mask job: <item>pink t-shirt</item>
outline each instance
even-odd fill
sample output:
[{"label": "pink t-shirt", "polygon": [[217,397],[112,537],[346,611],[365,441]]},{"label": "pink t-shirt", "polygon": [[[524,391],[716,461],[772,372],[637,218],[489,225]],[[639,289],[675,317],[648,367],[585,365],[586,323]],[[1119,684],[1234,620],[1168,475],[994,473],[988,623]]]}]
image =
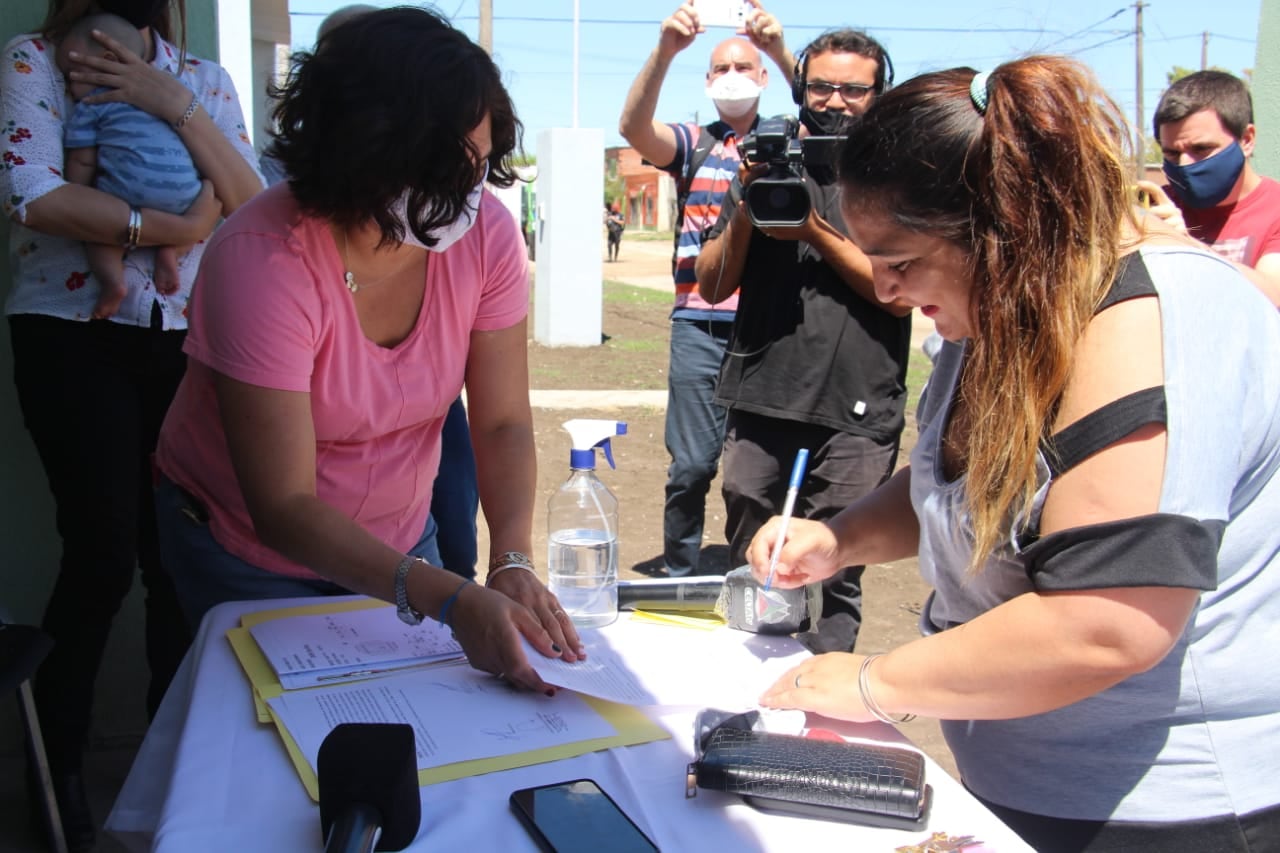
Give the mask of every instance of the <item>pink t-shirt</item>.
[{"label": "pink t-shirt", "polygon": [[440,437],[444,416],[462,388],[471,332],[505,329],[523,320],[529,307],[526,251],[512,217],[494,196],[484,194],[476,225],[446,252],[429,254],[425,296],[418,321],[406,339],[391,350],[365,338],[343,279],[344,267],[326,221],[302,215],[285,183],[254,197],[219,228],[207,248],[194,288],[186,346],[190,365],[163,424],[156,459],[164,474],[206,504],[212,533],[229,552],[259,567],[288,575],[315,576],[258,541],[231,464],[213,386],[213,371],[259,387],[310,393],[316,438],[317,497],[355,519],[372,534],[404,552],[418,542],[424,529],[440,454]]}]

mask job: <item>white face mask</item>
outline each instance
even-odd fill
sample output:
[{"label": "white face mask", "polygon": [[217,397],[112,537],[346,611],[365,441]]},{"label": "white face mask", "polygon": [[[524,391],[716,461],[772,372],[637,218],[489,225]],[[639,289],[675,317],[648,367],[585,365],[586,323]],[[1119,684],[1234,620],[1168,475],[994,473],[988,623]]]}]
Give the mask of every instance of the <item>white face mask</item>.
[{"label": "white face mask", "polygon": [[440,254],[464,237],[475,223],[482,197],[484,184],[488,174],[488,167],[486,162],[484,175],[467,196],[463,212],[453,222],[439,227],[429,232],[437,241],[435,245],[428,247],[415,236],[408,223],[408,204],[409,190],[405,191],[396,203],[391,212],[400,223],[404,232],[403,243]]},{"label": "white face mask", "polygon": [[737,71],[730,71],[714,79],[706,88],[707,97],[712,98],[722,116],[730,119],[743,117],[755,107],[764,88],[747,76]]}]

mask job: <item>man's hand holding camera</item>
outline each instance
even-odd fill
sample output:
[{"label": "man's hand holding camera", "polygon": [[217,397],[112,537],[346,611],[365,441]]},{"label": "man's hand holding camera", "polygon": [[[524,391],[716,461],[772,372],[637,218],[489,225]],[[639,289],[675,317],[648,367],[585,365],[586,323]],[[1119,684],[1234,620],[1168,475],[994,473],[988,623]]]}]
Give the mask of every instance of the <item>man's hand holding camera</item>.
[{"label": "man's hand holding camera", "polygon": [[[808,214],[801,224],[788,224],[777,222],[763,224],[754,222],[744,197],[737,204],[737,219],[744,228],[753,227],[771,239],[786,241],[800,241],[811,242],[815,229],[831,226],[810,206]],[[770,163],[751,163],[745,159],[739,164],[738,177],[745,197],[747,187],[755,180],[771,173]]]},{"label": "man's hand holding camera", "polygon": [[782,69],[794,67],[795,59],[785,45],[782,26],[779,20],[770,13],[766,12],[758,0],[749,0],[753,8],[747,13],[743,28],[739,34],[744,36],[763,53],[771,58]]},{"label": "man's hand holding camera", "polygon": [[698,34],[705,31],[700,22],[697,10],[692,2],[685,2],[670,16],[662,21],[658,49],[665,58],[670,59],[692,44]]}]

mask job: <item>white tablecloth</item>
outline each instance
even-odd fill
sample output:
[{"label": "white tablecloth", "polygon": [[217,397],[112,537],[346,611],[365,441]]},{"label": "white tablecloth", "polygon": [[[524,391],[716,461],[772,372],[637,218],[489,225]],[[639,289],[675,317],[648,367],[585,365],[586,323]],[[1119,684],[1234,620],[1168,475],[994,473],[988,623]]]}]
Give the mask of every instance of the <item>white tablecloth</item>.
[{"label": "white tablecloth", "polygon": [[[145,740],[105,827],[130,849],[186,853],[235,850],[239,853],[323,850],[318,807],[305,793],[274,726],[256,722],[249,686],[224,635],[247,612],[316,601],[306,600],[226,603],[210,611]],[[977,836],[986,852],[1031,850],[935,763],[927,759],[927,781],[933,788],[933,808],[927,829],[913,832],[764,814],[727,795],[700,790],[694,799],[685,798],[686,765],[692,758],[692,725],[697,706],[662,705],[645,710],[672,733],[672,739],[421,787],[422,825],[411,850],[534,851],[536,847],[508,807],[507,796],[515,789],[584,777],[594,779],[666,851],[842,850],[868,853],[920,842],[932,832]],[[727,629],[715,633],[634,622],[625,614],[605,631],[612,646],[623,649],[633,668],[717,667],[717,656],[742,668],[741,677],[762,689],[805,652],[789,638],[763,638]],[[844,724],[818,718],[809,723],[855,737],[902,743],[902,737],[889,726]],[[742,644],[751,650],[757,665],[743,666]]]}]

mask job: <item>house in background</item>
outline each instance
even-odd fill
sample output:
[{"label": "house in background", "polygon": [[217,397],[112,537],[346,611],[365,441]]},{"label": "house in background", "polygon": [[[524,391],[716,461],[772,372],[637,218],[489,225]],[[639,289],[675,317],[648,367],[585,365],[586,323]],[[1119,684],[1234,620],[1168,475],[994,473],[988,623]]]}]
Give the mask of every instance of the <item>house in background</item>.
[{"label": "house in background", "polygon": [[632,147],[618,146],[605,149],[606,184],[621,179],[623,190],[622,212],[628,227],[664,231],[673,228],[675,217],[676,184],[670,176],[644,161]]}]

